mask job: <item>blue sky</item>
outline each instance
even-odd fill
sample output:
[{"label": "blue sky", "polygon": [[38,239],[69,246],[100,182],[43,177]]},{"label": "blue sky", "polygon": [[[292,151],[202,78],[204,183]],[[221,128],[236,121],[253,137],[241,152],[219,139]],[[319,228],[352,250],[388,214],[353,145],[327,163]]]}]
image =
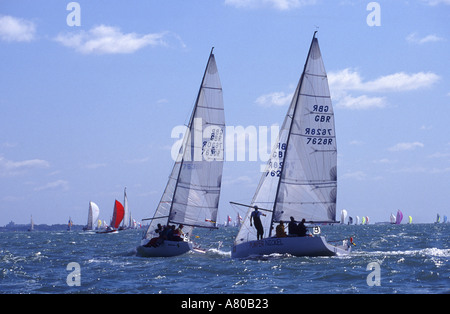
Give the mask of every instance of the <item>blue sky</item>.
[{"label": "blue sky", "polygon": [[[26,224],[32,214],[36,223],[66,223],[70,215],[76,224],[86,224],[89,200],[99,204],[102,219],[110,221],[115,198],[122,200],[125,185],[132,214],[137,220],[153,215],[172,167],[171,147],[179,139],[170,137],[173,129],[188,122],[210,49],[213,45],[224,93],[226,123],[230,126],[269,126],[281,124],[304,64],[313,32],[318,28],[318,37],[329,79],[335,113],[338,150],[338,211],[345,208],[351,216],[369,216],[374,221],[387,221],[390,213],[401,209],[417,222],[433,222],[437,213],[450,214],[450,127],[450,68],[448,62],[450,51],[450,0],[412,0],[378,1],[379,11],[368,8],[369,0],[270,0],[78,1],[80,26],[69,26],[66,17],[77,10],[67,10],[68,1],[54,0],[46,1],[0,0],[0,226],[12,221]],[[250,202],[259,180],[262,160],[250,161],[247,147],[235,147],[248,153],[245,161],[225,162],[219,215],[223,221],[228,213],[234,218],[237,210],[229,205],[229,201]],[[368,26],[368,15],[379,12],[380,26]]]}]

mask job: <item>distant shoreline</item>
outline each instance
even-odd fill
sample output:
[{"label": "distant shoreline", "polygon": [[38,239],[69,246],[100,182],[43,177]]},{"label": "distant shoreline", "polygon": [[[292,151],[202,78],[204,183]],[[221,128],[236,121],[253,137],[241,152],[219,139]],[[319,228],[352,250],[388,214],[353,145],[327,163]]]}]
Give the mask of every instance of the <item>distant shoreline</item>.
[{"label": "distant shoreline", "polygon": [[[55,224],[51,225],[43,224],[34,224],[34,228],[33,232],[38,231],[68,231],[68,225],[66,224]],[[30,224],[19,224],[9,223],[8,225],[0,227],[0,232],[19,232],[26,231],[30,228]],[[85,225],[72,225],[71,230],[72,231],[82,231],[84,226]]]}]

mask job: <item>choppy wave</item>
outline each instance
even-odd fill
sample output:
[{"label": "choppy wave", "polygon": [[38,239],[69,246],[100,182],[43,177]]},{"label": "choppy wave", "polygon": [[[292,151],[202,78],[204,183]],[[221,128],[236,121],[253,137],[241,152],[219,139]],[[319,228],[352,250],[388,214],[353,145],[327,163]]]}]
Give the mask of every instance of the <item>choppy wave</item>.
[{"label": "choppy wave", "polygon": [[[0,239],[0,293],[297,293],[447,293],[450,289],[449,242],[450,236],[450,225],[429,225],[372,226],[357,226],[323,227],[322,232],[330,241],[352,236],[357,245],[351,255],[340,257],[296,257],[278,254],[241,260],[230,258],[236,228],[225,228],[212,232],[199,229],[198,245],[205,250],[205,254],[191,253],[171,258],[142,258],[136,256],[136,248],[140,239],[140,231],[124,231],[113,236],[98,234],[67,232],[2,233]],[[80,264],[81,287],[68,286],[66,280],[70,272],[65,267],[72,262]],[[366,266],[375,262],[380,266],[381,286],[369,286],[366,281],[370,272]]]}]

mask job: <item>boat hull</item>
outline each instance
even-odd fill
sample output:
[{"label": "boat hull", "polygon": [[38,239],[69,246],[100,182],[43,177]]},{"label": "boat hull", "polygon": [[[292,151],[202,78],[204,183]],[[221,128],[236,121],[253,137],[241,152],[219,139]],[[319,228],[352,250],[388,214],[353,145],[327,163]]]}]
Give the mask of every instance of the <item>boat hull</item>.
[{"label": "boat hull", "polygon": [[232,258],[246,258],[254,256],[258,256],[274,254],[289,254],[295,256],[325,256],[346,255],[350,253],[351,249],[349,246],[336,246],[328,244],[324,237],[286,237],[284,238],[267,238],[262,240],[245,242],[234,246],[231,253]]},{"label": "boat hull", "polygon": [[115,230],[114,229],[110,230],[98,231],[95,233],[99,234],[114,233],[118,233],[118,230]]},{"label": "boat hull", "polygon": [[192,249],[192,243],[185,241],[169,241],[167,240],[157,247],[146,247],[142,245],[137,247],[137,256],[144,257],[169,257],[181,255],[186,253]]}]

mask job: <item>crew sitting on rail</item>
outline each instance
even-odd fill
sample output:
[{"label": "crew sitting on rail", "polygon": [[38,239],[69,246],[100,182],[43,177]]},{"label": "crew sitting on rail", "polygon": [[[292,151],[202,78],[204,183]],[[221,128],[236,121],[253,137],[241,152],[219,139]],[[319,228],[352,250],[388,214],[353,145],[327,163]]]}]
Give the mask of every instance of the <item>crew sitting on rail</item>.
[{"label": "crew sitting on rail", "polygon": [[276,237],[278,238],[287,237],[287,234],[286,234],[284,225],[283,221],[280,221],[278,226],[276,228]]}]

